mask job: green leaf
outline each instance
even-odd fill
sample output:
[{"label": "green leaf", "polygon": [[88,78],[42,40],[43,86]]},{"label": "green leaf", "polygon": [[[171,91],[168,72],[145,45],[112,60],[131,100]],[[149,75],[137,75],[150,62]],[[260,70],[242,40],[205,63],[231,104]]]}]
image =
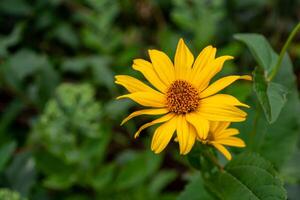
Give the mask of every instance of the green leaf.
[{"label": "green leaf", "polygon": [[277,83],[270,82],[269,84],[264,77],[264,73],[258,66],[253,73],[254,89],[261,104],[268,121],[271,123],[275,122],[279,115],[281,110],[286,102],[287,88]]},{"label": "green leaf", "polygon": [[90,70],[92,73],[93,81],[94,81],[96,85],[103,85],[107,87],[111,92],[115,92],[116,88],[115,84],[114,83],[114,78],[112,70],[109,67],[110,62],[111,62],[109,58],[104,56],[103,57],[95,56],[89,56],[87,57],[71,58],[64,60],[66,61],[62,64],[62,68],[64,71],[76,73],[82,73],[85,71]]},{"label": "green leaf", "polygon": [[297,184],[298,180],[300,180],[300,167],[299,169],[300,163],[300,149],[297,149],[297,150],[290,159],[286,162],[285,163],[280,172],[282,176],[286,183],[295,184]]},{"label": "green leaf", "polygon": [[171,13],[171,18],[173,22],[183,30],[187,31],[194,35],[194,42],[198,48],[202,47],[213,39],[218,30],[218,24],[221,22],[223,14],[223,5],[221,1],[212,1],[208,4],[204,1],[199,1],[195,0],[187,1],[174,0],[174,8]]},{"label": "green leaf", "polygon": [[70,24],[64,22],[59,24],[49,33],[50,38],[54,38],[56,39],[63,44],[64,44],[75,49],[79,46],[79,40],[75,30]]},{"label": "green leaf", "polygon": [[9,58],[4,66],[9,72],[7,73],[13,73],[19,81],[20,80],[21,80],[29,75],[30,75],[37,71],[38,69],[43,68],[44,65],[47,64],[47,60],[45,56],[43,56],[39,55],[32,51],[28,49],[21,49]]},{"label": "green leaf", "polygon": [[168,169],[170,170],[163,170],[157,173],[153,178],[149,186],[149,193],[155,195],[159,194],[164,188],[165,187],[177,177],[177,175],[176,171],[172,170]]},{"label": "green leaf", "polygon": [[95,177],[90,177],[90,179],[89,179],[93,188],[98,191],[100,191],[107,188],[108,184],[112,181],[115,174],[116,165],[114,163],[103,166],[99,171],[98,169],[97,173],[93,176]]},{"label": "green leaf", "polygon": [[22,32],[24,28],[24,24],[22,23],[18,24],[17,24],[13,30],[9,35],[5,36],[0,35],[0,57],[3,57],[8,55],[8,48],[15,45],[20,41]]},{"label": "green leaf", "polygon": [[68,84],[66,83],[59,86],[55,92],[55,96],[49,100],[45,107],[44,111],[33,127],[32,133],[29,141],[33,148],[38,168],[46,175],[44,183],[47,187],[58,189],[64,189],[76,185],[84,186],[89,185],[90,187],[91,181],[87,179],[92,176],[97,169],[99,169],[99,165],[105,157],[107,146],[111,137],[109,125],[101,125],[101,114],[102,110],[100,104],[95,101],[95,91],[91,85],[87,84]]},{"label": "green leaf", "polygon": [[0,191],[0,199],[3,200],[25,200],[25,199],[21,197],[21,196],[18,192],[10,190],[5,188],[1,188]]},{"label": "green leaf", "polygon": [[141,183],[151,176],[156,171],[159,166],[161,162],[161,157],[153,154],[152,152],[144,152],[146,153],[133,154],[133,157],[129,160],[122,166],[121,170],[116,179],[115,184],[117,189],[124,189],[132,187],[137,185]]},{"label": "green leaf", "polygon": [[254,71],[253,76],[254,86],[254,90],[256,93],[259,101],[262,106],[264,112],[267,119],[270,123],[274,123],[277,119],[283,107],[286,102],[286,96],[288,92],[284,86],[277,83],[269,82],[268,78],[278,59],[278,56],[275,52],[271,47],[267,40],[261,35],[257,34],[236,34],[234,37],[247,45],[258,64],[258,66]]},{"label": "green leaf", "polygon": [[43,183],[46,187],[56,189],[65,189],[71,186],[75,181],[77,173],[76,168],[74,165],[67,165],[60,159],[50,154],[49,152],[40,150],[34,153],[36,163],[36,167],[46,175],[45,180],[44,178]]},{"label": "green leaf", "polygon": [[268,84],[268,88],[267,93],[269,99],[271,110],[271,116],[269,120],[271,124],[272,123],[279,117],[279,115],[287,100],[288,89],[282,85],[280,84],[271,82],[271,83]]},{"label": "green leaf", "polygon": [[288,160],[296,149],[297,143],[299,137],[300,125],[299,115],[300,111],[300,106],[299,95],[296,82],[296,78],[294,74],[292,64],[290,58],[286,55],[283,60],[282,65],[274,81],[282,85],[286,88],[288,88],[289,92],[287,95],[287,101],[282,109],[281,113],[276,122],[270,125],[262,119],[259,119],[257,136],[257,140],[259,145],[259,151],[262,155],[273,163],[276,167],[280,169],[287,159]]},{"label": "green leaf", "polygon": [[11,188],[19,192],[23,195],[26,196],[29,192],[31,188],[34,184],[36,180],[36,176],[35,163],[32,157],[32,156],[31,152],[27,151],[25,151],[20,153],[15,156],[12,162],[6,169],[5,174]]},{"label": "green leaf", "polygon": [[276,82],[287,88],[289,92],[286,97],[287,101],[283,107],[278,118],[274,123],[270,124],[264,117],[260,115],[260,108],[257,108],[256,102],[250,101],[249,104],[253,109],[249,110],[247,120],[243,123],[235,123],[234,126],[239,129],[246,141],[248,150],[257,152],[272,163],[275,167],[277,169],[281,170],[286,161],[290,159],[296,149],[300,130],[300,119],[299,121],[300,106],[299,95],[296,80],[291,61],[287,55],[283,59],[282,65],[277,75],[274,80]]},{"label": "green leaf", "polygon": [[286,192],[283,187],[283,183],[281,181],[278,177],[274,169],[270,163],[261,157],[256,154],[249,154],[242,154],[227,164],[223,171],[218,171],[207,180],[207,184],[210,189],[221,199],[228,200],[271,200],[283,200],[287,199]]},{"label": "green leaf", "polygon": [[264,36],[257,34],[252,33],[250,34],[236,34],[235,33],[234,38],[246,44],[252,54],[260,67],[261,67],[266,71],[266,75],[268,76],[275,64],[277,60],[277,55],[268,42]]},{"label": "green leaf", "polygon": [[0,1],[0,11],[1,13],[5,13],[11,15],[21,16],[28,15],[32,12],[32,8],[30,3],[26,1],[20,0],[11,0],[9,1]]},{"label": "green leaf", "polygon": [[213,200],[213,199],[204,188],[204,182],[200,174],[198,173],[197,175],[193,176],[189,183],[185,186],[184,190],[180,193],[177,199],[178,200]]},{"label": "green leaf", "polygon": [[1,172],[10,158],[16,147],[16,145],[15,141],[11,141],[13,142],[10,142],[2,146],[1,145],[0,152],[0,172]]},{"label": "green leaf", "polygon": [[43,180],[43,184],[47,187],[54,189],[66,189],[72,186],[76,181],[76,174],[72,173],[72,171],[68,172],[70,173],[58,174],[53,174],[49,176],[45,179]]},{"label": "green leaf", "polygon": [[[48,151],[64,160],[68,163],[74,163],[84,161],[82,160],[90,159],[90,156],[98,155],[100,149],[99,147],[97,152],[93,151],[96,145],[89,141],[89,138],[100,138],[102,133],[100,124],[99,123],[101,111],[101,107],[99,103],[95,102],[94,96],[96,91],[88,84],[63,84],[57,88],[55,98],[51,99],[46,106],[45,110],[39,121],[34,127],[32,137],[32,142],[42,144]],[[88,151],[93,154],[85,154],[85,156],[81,156],[81,152],[86,152]],[[95,140],[92,142],[96,142],[99,140]],[[93,148],[85,148],[89,146]]]},{"label": "green leaf", "polygon": [[46,174],[58,173],[64,173],[72,170],[72,166],[69,166],[64,163],[58,158],[46,151],[40,151],[42,150],[34,152],[34,155],[36,163],[37,169],[41,170],[42,171]]}]

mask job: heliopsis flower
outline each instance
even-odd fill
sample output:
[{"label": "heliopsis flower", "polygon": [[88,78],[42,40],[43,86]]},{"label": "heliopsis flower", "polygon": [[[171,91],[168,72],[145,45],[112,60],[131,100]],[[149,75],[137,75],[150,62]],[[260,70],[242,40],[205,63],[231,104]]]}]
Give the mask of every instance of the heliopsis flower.
[{"label": "heliopsis flower", "polygon": [[199,139],[205,144],[209,144],[213,146],[219,151],[229,160],[231,160],[231,155],[229,151],[224,146],[242,147],[246,147],[244,141],[239,138],[235,137],[235,135],[239,134],[239,130],[232,128],[227,128],[230,124],[230,122],[210,122],[210,126],[208,136],[208,137],[204,140]]},{"label": "heliopsis flower", "polygon": [[135,134],[136,139],[142,130],[156,124],[160,124],[154,133],[152,141],[151,148],[155,153],[159,153],[167,146],[175,131],[178,138],[180,154],[187,154],[194,145],[196,138],[203,140],[207,138],[209,130],[209,121],[222,121],[235,122],[244,121],[247,114],[237,107],[249,107],[242,103],[234,97],[230,95],[217,93],[238,79],[252,80],[250,76],[228,76],[220,79],[209,85],[211,80],[222,68],[225,61],[234,58],[230,56],[221,56],[216,58],[216,48],[209,46],[203,49],[195,60],[193,55],[185,44],[181,38],[178,43],[175,55],[174,64],[165,53],[157,50],[149,50],[149,54],[151,62],[141,59],[135,59],[133,62],[133,69],[141,72],[148,81],[154,88],[151,87],[137,79],[126,75],[118,75],[115,82],[125,87],[130,93],[119,97],[117,99],[128,98],[148,108],[134,112],[124,119],[122,123],[123,124],[134,117],[141,115],[163,115],[158,118],[141,126]]}]

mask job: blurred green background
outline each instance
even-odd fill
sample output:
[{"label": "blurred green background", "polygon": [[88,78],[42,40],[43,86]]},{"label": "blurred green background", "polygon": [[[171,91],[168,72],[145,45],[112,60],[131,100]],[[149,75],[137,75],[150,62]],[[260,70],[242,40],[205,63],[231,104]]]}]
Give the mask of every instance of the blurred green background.
[{"label": "blurred green background", "polygon": [[[153,48],[163,50],[172,58],[179,38],[183,37],[196,56],[204,46],[211,44],[218,47],[218,55],[231,54],[237,59],[227,62],[220,76],[228,74],[250,74],[255,67],[255,63],[248,50],[240,43],[233,38],[233,34],[251,32],[263,34],[268,39],[275,50],[279,52],[291,30],[300,19],[300,0],[190,0],[186,1],[176,0],[115,0],[0,0],[0,7],[0,188],[0,200],[18,200],[22,199],[43,200],[131,199],[135,200],[146,199],[190,199],[185,197],[187,183],[194,185],[194,190],[202,191],[201,180],[198,173],[188,163],[185,157],[179,156],[177,144],[173,142],[161,155],[154,155],[150,149],[151,129],[147,131],[136,141],[132,136],[139,126],[147,121],[148,117],[142,117],[133,120],[123,127],[119,127],[120,121],[138,106],[130,101],[116,101],[115,97],[125,92],[114,84],[114,74],[127,74],[142,78],[142,76],[131,69],[132,59],[137,58],[148,59],[147,49]],[[289,199],[297,199],[300,195],[299,151],[296,145],[289,153],[285,167],[280,167],[281,160],[271,160],[285,181]],[[251,101],[253,97],[251,83],[240,82],[226,90],[243,101]],[[300,69],[300,37],[297,36],[289,50],[299,85]],[[241,129],[241,135],[249,145],[246,134]],[[294,130],[300,130],[292,124],[285,125]],[[193,200],[210,198],[195,196]],[[236,149],[231,150],[237,153]]]}]

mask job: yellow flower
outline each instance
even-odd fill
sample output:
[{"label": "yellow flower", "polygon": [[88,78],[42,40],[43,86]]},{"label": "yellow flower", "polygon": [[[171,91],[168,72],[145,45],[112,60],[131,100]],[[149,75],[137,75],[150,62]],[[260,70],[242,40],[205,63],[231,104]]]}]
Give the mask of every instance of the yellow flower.
[{"label": "yellow flower", "polygon": [[141,59],[134,59],[132,68],[143,74],[148,81],[156,90],[131,76],[121,75],[116,76],[116,83],[125,87],[130,93],[119,97],[117,99],[128,98],[148,108],[134,112],[124,119],[122,123],[123,124],[134,117],[141,115],[164,115],[159,118],[152,121],[141,126],[135,134],[136,139],[142,130],[158,123],[163,123],[155,130],[152,141],[151,148],[155,153],[160,153],[167,145],[173,136],[173,134],[176,130],[179,144],[180,154],[187,154],[194,145],[196,138],[203,140],[207,138],[209,130],[209,121],[224,121],[235,122],[244,121],[247,114],[236,106],[250,107],[238,101],[234,96],[223,94],[215,94],[239,79],[251,80],[251,76],[228,76],[220,79],[209,85],[210,81],[222,68],[225,61],[234,58],[230,56],[223,56],[215,58],[216,48],[209,46],[203,49],[194,62],[194,57],[182,39],[179,39],[174,61],[174,65],[166,54],[157,50],[149,50],[149,54],[151,62]]},{"label": "yellow flower", "polygon": [[238,147],[245,147],[245,145],[244,141],[239,138],[233,136],[239,134],[239,130],[232,128],[227,128],[230,124],[230,122],[210,122],[210,127],[209,131],[208,136],[205,140],[201,140],[204,144],[208,144],[212,145],[218,150],[229,160],[231,160],[231,155],[229,151],[224,147],[224,145]]}]

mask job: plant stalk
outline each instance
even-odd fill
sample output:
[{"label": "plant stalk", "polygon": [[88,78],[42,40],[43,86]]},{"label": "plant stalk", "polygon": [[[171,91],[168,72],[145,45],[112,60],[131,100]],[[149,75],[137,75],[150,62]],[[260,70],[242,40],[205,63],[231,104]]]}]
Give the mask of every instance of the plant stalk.
[{"label": "plant stalk", "polygon": [[270,81],[275,77],[279,70],[285,53],[286,53],[287,49],[289,46],[291,42],[296,34],[300,29],[300,21],[294,29],[293,29],[284,45],[280,52],[279,57],[275,66],[274,69],[273,69],[268,77],[269,82]]}]

